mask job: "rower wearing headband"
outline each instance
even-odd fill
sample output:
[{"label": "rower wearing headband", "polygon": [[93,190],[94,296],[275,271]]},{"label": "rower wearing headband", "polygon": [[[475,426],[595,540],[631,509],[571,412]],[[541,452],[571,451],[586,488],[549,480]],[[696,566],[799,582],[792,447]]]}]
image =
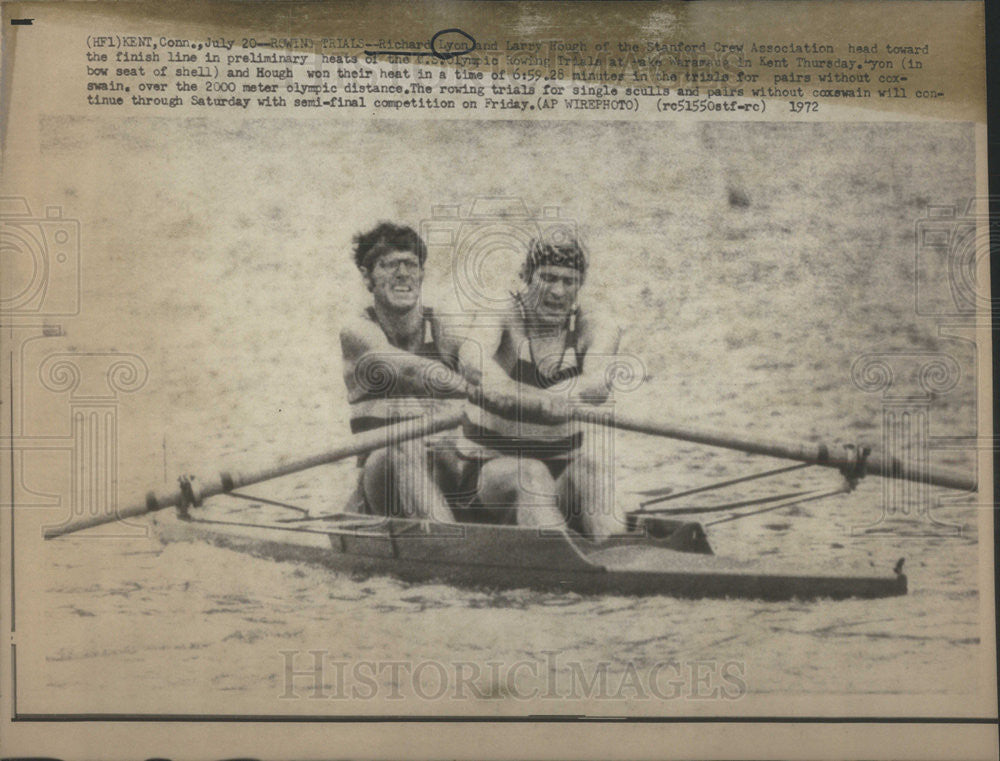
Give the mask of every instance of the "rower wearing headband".
[{"label": "rower wearing headband", "polygon": [[609,479],[613,477],[610,445],[603,429],[587,430],[572,422],[551,423],[536,419],[538,410],[603,404],[610,397],[612,374],[607,371],[617,355],[621,332],[614,319],[578,301],[588,270],[588,255],[577,237],[562,230],[563,235],[532,239],[521,272],[522,288],[513,295],[502,318],[473,332],[460,351],[463,370],[473,385],[473,398],[480,405],[469,417],[459,450],[462,457],[479,464],[475,487],[480,504],[512,512],[518,524],[546,528],[570,527],[599,539],[623,528],[614,511]]}]

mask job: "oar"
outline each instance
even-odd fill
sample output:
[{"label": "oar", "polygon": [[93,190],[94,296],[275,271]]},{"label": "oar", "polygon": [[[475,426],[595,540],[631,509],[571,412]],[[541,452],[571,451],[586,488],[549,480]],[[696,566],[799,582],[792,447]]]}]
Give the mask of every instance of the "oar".
[{"label": "oar", "polygon": [[855,450],[838,450],[823,443],[797,443],[770,438],[741,435],[709,429],[679,425],[651,419],[640,419],[615,409],[613,414],[596,414],[585,407],[573,407],[570,416],[582,422],[594,422],[620,429],[679,440],[839,469],[851,470],[856,467],[865,474],[890,478],[914,481],[931,485],[966,491],[974,491],[977,487],[976,479],[970,474],[951,469],[926,467],[905,463],[897,457],[886,457],[873,454],[859,460]]},{"label": "oar", "polygon": [[[196,495],[199,500],[315,467],[373,451],[388,445],[418,438],[456,427],[461,424],[465,413],[460,410],[436,416],[419,423],[400,423],[353,436],[348,443],[321,454],[248,474],[235,474],[223,473],[211,481],[199,482]],[[194,494],[190,486],[182,485],[181,489],[167,495],[147,494],[145,501],[109,514],[93,516],[46,530],[44,537],[48,539],[119,520],[134,517],[189,502]]]},{"label": "oar", "polygon": [[[622,410],[584,405],[567,405],[561,400],[546,399],[536,396],[526,395],[518,400],[520,419],[535,420],[551,423],[564,422],[568,418],[587,423],[595,423],[625,430],[816,465],[829,467],[859,475],[865,474],[912,481],[965,491],[973,491],[977,489],[976,479],[969,474],[950,469],[923,467],[903,462],[900,458],[866,454],[860,457],[857,449],[837,449],[826,444],[791,442],[768,437],[758,437],[689,426],[683,426],[650,418],[639,419]],[[505,415],[503,411],[496,409],[497,414]],[[484,404],[480,397],[476,403]]]}]

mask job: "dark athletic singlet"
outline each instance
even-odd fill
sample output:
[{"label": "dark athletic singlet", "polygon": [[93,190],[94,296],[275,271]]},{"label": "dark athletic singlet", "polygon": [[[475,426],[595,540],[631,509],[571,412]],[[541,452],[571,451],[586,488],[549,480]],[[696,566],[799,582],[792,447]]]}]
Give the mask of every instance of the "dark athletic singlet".
[{"label": "dark athletic singlet", "polygon": [[[550,425],[509,420],[485,410],[478,410],[478,421],[466,423],[465,433],[468,438],[476,442],[496,449],[537,450],[541,453],[556,453],[578,447],[583,437],[578,433],[570,436],[566,425]],[[518,347],[518,356],[508,375],[515,381],[544,390],[581,374],[586,351],[580,351],[576,309],[568,316],[563,352],[558,365],[553,372],[546,374],[541,371],[531,350],[530,340],[524,340]],[[514,294],[523,319],[525,315],[524,307],[519,296]]]},{"label": "dark athletic singlet", "polygon": [[[406,405],[406,399],[465,398],[461,392],[447,394],[435,393],[430,383],[427,388],[418,390],[399,388],[389,367],[374,354],[360,359],[355,369],[355,376],[347,381],[350,403],[350,426],[353,434],[384,426],[392,421],[419,416],[420,410],[419,405]],[[423,342],[414,355],[435,360],[454,370],[456,362],[441,350],[434,326],[432,308],[423,307]],[[373,307],[368,307],[365,312],[375,324],[379,324]],[[397,346],[387,334],[390,344]]]},{"label": "dark athletic singlet", "polygon": [[[573,310],[567,321],[565,342],[559,364],[554,372],[548,375],[543,374],[534,357],[529,340],[525,340],[519,347],[518,357],[509,375],[514,380],[535,387],[545,389],[571,378],[580,376],[585,352],[581,352],[578,347],[577,320],[577,310]],[[520,297],[515,297],[520,307],[523,319],[524,310]]]}]

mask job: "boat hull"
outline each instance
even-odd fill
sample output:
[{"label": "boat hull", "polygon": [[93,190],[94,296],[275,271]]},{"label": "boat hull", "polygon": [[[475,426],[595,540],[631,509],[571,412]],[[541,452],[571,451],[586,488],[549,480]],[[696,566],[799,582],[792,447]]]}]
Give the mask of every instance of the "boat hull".
[{"label": "boat hull", "polygon": [[769,600],[895,596],[907,593],[906,577],[899,572],[880,575],[838,575],[807,573],[763,563],[743,562],[690,551],[697,544],[699,524],[684,524],[692,542],[684,552],[669,548],[669,540],[636,533],[616,536],[599,545],[563,531],[541,532],[523,527],[481,524],[439,524],[426,521],[343,515],[292,522],[269,515],[265,505],[236,512],[197,508],[186,518],[165,512],[154,515],[154,527],[163,541],[201,541],[270,559],[308,563],[352,574],[393,576],[406,581],[435,581],[479,589],[520,589],[605,595],[664,595],[687,598],[745,598]]}]

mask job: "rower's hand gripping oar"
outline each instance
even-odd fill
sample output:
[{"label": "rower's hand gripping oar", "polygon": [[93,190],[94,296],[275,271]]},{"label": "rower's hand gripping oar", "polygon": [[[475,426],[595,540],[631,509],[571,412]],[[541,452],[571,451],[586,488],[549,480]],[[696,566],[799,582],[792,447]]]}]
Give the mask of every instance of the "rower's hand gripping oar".
[{"label": "rower's hand gripping oar", "polygon": [[341,446],[314,456],[248,474],[236,474],[222,473],[213,480],[196,482],[192,476],[181,476],[178,490],[166,495],[149,492],[144,501],[110,514],[91,516],[83,519],[47,529],[44,536],[48,539],[127,518],[136,517],[170,507],[178,507],[183,513],[190,506],[198,506],[206,498],[344,459],[373,451],[397,443],[426,436],[459,426],[464,418],[464,412],[460,409],[421,420],[405,421],[352,436],[349,442]]}]

